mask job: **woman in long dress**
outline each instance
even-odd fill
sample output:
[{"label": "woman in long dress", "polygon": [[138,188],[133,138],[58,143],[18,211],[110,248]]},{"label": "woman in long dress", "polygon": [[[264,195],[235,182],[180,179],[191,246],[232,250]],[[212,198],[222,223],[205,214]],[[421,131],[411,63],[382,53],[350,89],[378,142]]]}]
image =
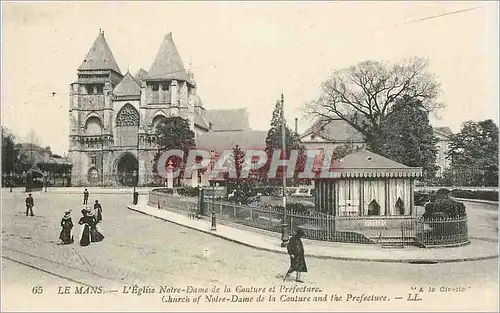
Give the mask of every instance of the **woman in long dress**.
[{"label": "woman in long dress", "polygon": [[84,217],[80,217],[79,224],[82,225],[80,240],[80,245],[83,246],[87,246],[89,245],[91,241],[91,237],[90,232],[92,222],[92,218],[88,216],[89,211],[87,209],[83,209],[81,212],[83,216]]},{"label": "woman in long dress", "polygon": [[73,223],[71,217],[71,210],[67,211],[66,211],[61,221],[61,225],[62,229],[59,237],[63,244],[72,244],[74,241],[72,234]]},{"label": "woman in long dress", "polygon": [[103,240],[104,238],[104,236],[100,233],[98,229],[97,224],[98,223],[93,213],[90,211],[89,213],[88,211],[88,216],[90,219],[90,232],[91,242],[99,242]]},{"label": "woman in long dress", "polygon": [[299,228],[292,237],[291,237],[287,246],[288,253],[290,256],[290,267],[285,276],[284,282],[290,274],[295,271],[296,273],[296,282],[303,282],[300,277],[302,272],[307,272],[307,266],[305,261],[303,245],[301,239],[305,235],[302,229]]}]

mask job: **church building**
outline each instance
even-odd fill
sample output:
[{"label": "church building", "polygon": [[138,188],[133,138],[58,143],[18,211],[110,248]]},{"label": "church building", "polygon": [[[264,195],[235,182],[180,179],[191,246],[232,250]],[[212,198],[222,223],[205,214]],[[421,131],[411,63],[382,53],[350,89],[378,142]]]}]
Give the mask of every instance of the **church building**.
[{"label": "church building", "polygon": [[[77,71],[77,81],[71,84],[69,117],[70,121],[69,148],[68,159],[73,163],[71,180],[73,186],[112,185],[146,185],[154,181],[153,160],[157,150],[155,128],[162,120],[172,116],[180,116],[188,120],[191,128],[198,137],[203,134],[220,131],[238,131],[234,129],[224,129],[222,121],[230,119],[234,116],[233,110],[205,110],[201,100],[196,91],[197,87],[192,69],[186,71],[170,32],[165,36],[149,72],[141,69],[133,76],[129,71],[123,75],[101,30],[99,35]],[[240,109],[239,119],[249,119],[245,109]]]}]

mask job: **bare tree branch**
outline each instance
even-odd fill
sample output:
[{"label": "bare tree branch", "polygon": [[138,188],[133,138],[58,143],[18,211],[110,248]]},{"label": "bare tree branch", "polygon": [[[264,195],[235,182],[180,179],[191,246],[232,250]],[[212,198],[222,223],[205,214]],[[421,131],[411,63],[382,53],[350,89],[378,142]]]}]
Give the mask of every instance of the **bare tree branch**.
[{"label": "bare tree branch", "polygon": [[399,110],[401,106],[395,107],[394,105],[397,100],[404,97],[415,105],[420,105],[431,113],[444,106],[436,101],[440,92],[440,85],[434,76],[427,72],[428,60],[421,58],[410,58],[396,64],[388,64],[376,61],[365,61],[345,69],[335,71],[331,77],[322,84],[321,93],[317,100],[307,104],[305,110],[308,117],[319,118],[326,121],[340,118],[366,136],[370,136],[379,129],[381,125],[390,115]]}]

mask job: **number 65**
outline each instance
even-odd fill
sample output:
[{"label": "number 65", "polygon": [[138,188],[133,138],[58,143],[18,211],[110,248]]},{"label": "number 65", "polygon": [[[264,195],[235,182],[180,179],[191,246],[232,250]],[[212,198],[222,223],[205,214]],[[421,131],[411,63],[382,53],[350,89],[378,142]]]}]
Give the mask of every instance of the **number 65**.
[{"label": "number 65", "polygon": [[41,286],[34,286],[32,289],[32,294],[42,294],[43,292],[43,287]]}]

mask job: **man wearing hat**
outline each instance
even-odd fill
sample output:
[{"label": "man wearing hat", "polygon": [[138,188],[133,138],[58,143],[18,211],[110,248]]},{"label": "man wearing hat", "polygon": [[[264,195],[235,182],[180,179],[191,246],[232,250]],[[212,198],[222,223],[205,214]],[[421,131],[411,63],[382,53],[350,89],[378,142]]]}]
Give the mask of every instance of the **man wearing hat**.
[{"label": "man wearing hat", "polygon": [[32,198],[32,194],[30,193],[26,199],[25,201],[26,205],[26,216],[28,216],[29,212],[31,216],[34,216],[32,208],[33,208],[34,204],[34,199]]},{"label": "man wearing hat", "polygon": [[63,244],[72,244],[74,241],[73,237],[71,233],[72,232],[73,224],[71,217],[71,210],[67,210],[69,211],[66,211],[61,221],[61,224],[62,230],[59,237]]},{"label": "man wearing hat", "polygon": [[102,217],[102,207],[98,200],[95,200],[94,208],[95,214],[96,223],[97,223],[101,222],[103,218]]},{"label": "man wearing hat", "polygon": [[89,193],[87,189],[85,189],[83,195],[84,196],[83,203],[85,205],[87,204],[89,196]]}]

